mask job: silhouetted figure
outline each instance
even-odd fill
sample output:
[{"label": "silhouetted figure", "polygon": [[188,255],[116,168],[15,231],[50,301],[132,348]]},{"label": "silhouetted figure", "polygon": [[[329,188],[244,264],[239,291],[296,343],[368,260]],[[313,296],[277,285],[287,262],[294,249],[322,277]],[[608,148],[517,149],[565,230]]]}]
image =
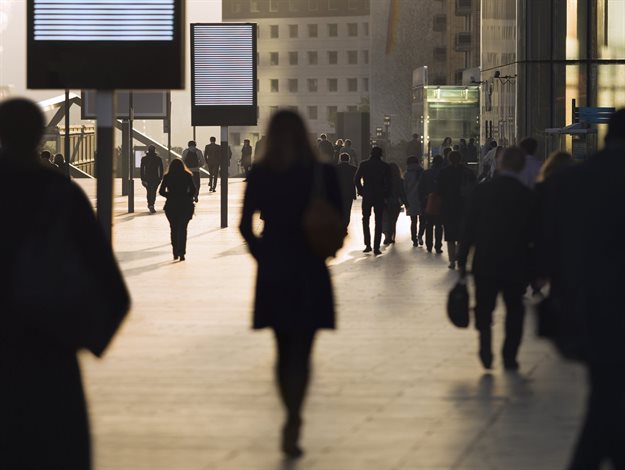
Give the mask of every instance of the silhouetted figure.
[{"label": "silhouetted figure", "polygon": [[543,165],[537,178],[537,182],[534,188],[539,193],[539,186],[545,184],[550,177],[564,169],[573,165],[574,161],[570,153],[562,151],[554,151],[549,156]]},{"label": "silhouetted figure", "polygon": [[63,155],[59,153],[54,156],[53,164],[59,172],[61,174],[66,175],[67,173],[67,167],[66,169],[67,164]]},{"label": "silhouetted figure", "polygon": [[470,138],[468,143],[467,150],[467,162],[472,163],[478,163],[478,156],[479,150],[474,138]]},{"label": "silhouetted figure", "polygon": [[441,155],[446,159],[445,149],[449,149],[449,153],[452,149],[452,139],[449,137],[445,137],[442,142],[440,147],[433,149],[433,154],[437,154]]},{"label": "silhouetted figure", "polygon": [[390,184],[389,193],[386,202],[383,218],[383,223],[384,245],[389,245],[395,243],[396,227],[397,222],[401,209],[402,205],[408,205],[404,185],[399,166],[392,161],[389,165],[389,178]]},{"label": "silhouetted figure", "polygon": [[318,148],[320,156],[323,162],[328,163],[333,163],[337,161],[334,158],[334,147],[328,139],[326,134],[321,134],[320,137],[321,140],[318,143]]},{"label": "silhouetted figure", "polygon": [[457,245],[460,240],[462,223],[465,215],[466,206],[476,181],[475,175],[472,171],[462,164],[460,152],[456,151],[452,151],[449,155],[450,166],[442,169],[438,178],[438,190],[442,199],[442,217],[444,228],[445,238],[447,245],[450,269],[455,269],[456,263],[456,259]]},{"label": "silhouetted figure", "polygon": [[200,187],[200,169],[205,165],[205,161],[204,157],[199,149],[197,149],[197,145],[195,141],[188,141],[188,148],[182,153],[182,160],[189,171],[191,171],[193,181],[196,188],[193,201],[198,202]]},{"label": "silhouetted figure", "polygon": [[[428,204],[428,198],[432,195],[438,192],[438,179],[443,163],[443,157],[440,155],[434,155],[431,167],[423,173],[418,186],[419,197],[421,202],[421,206],[424,212]],[[426,225],[425,232],[425,244],[428,252],[431,253],[434,246],[437,254],[442,254],[443,229],[441,214],[437,215],[425,214],[425,221]]]},{"label": "silhouetted figure", "polygon": [[462,138],[459,141],[458,149],[457,149],[460,153],[462,158],[462,162],[465,164],[468,163],[468,155],[469,151],[466,139]]},{"label": "silhouetted figure", "polygon": [[416,157],[420,158],[423,154],[423,148],[419,134],[412,134],[412,140],[407,144],[406,149],[406,157]]},{"label": "silhouetted figure", "polygon": [[0,284],[0,469],[46,469],[87,470],[91,468],[90,438],[87,411],[77,356],[79,350],[86,349],[101,357],[129,308],[129,296],[110,246],[88,200],[80,188],[58,172],[43,169],[37,148],[44,131],[44,118],[37,104],[27,100],[13,99],[0,103],[0,161],[4,180],[0,188],[0,209],[5,223],[0,231],[0,244],[4,247],[1,264],[5,281]]},{"label": "silhouetted figure", "polygon": [[[622,181],[625,169],[625,108],[614,113],[610,121],[605,148],[599,153],[585,161],[555,174],[548,180],[544,221],[546,246],[542,252],[547,265],[540,270],[550,281],[550,297],[554,314],[557,319],[554,334],[555,344],[566,357],[584,361],[588,368],[590,389],[585,420],[568,470],[599,470],[603,463],[610,462],[614,469],[625,470],[625,340],[625,325],[623,305],[623,280],[625,276],[625,246],[622,241],[625,225],[623,206],[625,199],[625,186]],[[581,249],[591,240],[593,249]]]},{"label": "silhouetted figure", "polygon": [[426,224],[423,215],[423,208],[421,204],[421,199],[419,193],[419,184],[424,171],[419,162],[419,157],[413,156],[407,158],[407,170],[404,176],[404,186],[407,203],[406,214],[411,218],[411,239],[415,247],[424,245],[423,236],[426,230]]},{"label": "silhouetted figure", "polygon": [[538,142],[533,138],[529,137],[523,139],[519,144],[520,148],[525,152],[525,164],[520,176],[522,182],[531,189],[534,188],[543,162],[539,158],[535,156],[538,146]]},{"label": "silhouetted figure", "polygon": [[171,230],[171,241],[174,260],[184,261],[186,253],[187,229],[188,224],[193,216],[194,210],[195,186],[192,173],[186,167],[182,160],[176,159],[170,163],[168,171],[164,176],[160,187],[159,194],[167,199],[164,208]]},{"label": "silhouetted figure", "polygon": [[374,254],[377,255],[381,254],[380,248],[383,226],[383,215],[385,206],[385,202],[390,190],[390,172],[389,165],[382,160],[382,149],[379,147],[372,147],[369,159],[362,162],[358,168],[355,179],[358,194],[363,198],[362,205],[362,217],[365,248],[364,252],[367,253],[372,251],[371,245],[370,220],[372,210],[374,211],[375,217],[374,248]]},{"label": "silhouetted figure", "polygon": [[496,158],[495,157],[497,150],[498,146],[496,140],[489,140],[484,146],[482,150],[482,154],[480,160],[478,168],[478,181],[484,181],[488,180],[492,178],[494,172],[495,162]]},{"label": "silhouetted figure", "polygon": [[469,205],[458,256],[459,271],[464,277],[469,251],[474,248],[472,267],[476,295],[475,322],[479,335],[479,356],[485,369],[491,369],[493,359],[491,326],[497,298],[500,292],[506,305],[505,338],[502,351],[504,367],[509,370],[518,370],[517,354],[522,339],[524,315],[523,295],[533,273],[533,250],[537,218],[535,201],[532,192],[518,179],[524,165],[524,153],[519,147],[511,147],[505,150],[501,159],[499,175],[491,181],[477,186]]},{"label": "silhouetted figure", "polygon": [[[315,171],[319,171],[315,150],[310,146],[307,132],[301,117],[290,111],[280,111],[274,114],[269,125],[266,152],[263,158],[255,163],[249,175],[245,195],[240,230],[258,264],[258,272],[253,327],[257,329],[268,327],[274,329],[277,345],[276,373],[280,396],[287,412],[287,416],[282,435],[282,450],[288,457],[298,457],[303,453],[298,443],[302,423],[301,410],[305,397],[310,375],[310,356],[317,329],[335,327],[333,296],[329,273],[324,260],[314,254],[309,246],[303,226],[304,215],[311,201]],[[324,165],[320,168],[327,199],[340,212],[342,208],[341,194],[334,166]],[[255,235],[253,228],[253,215],[261,211],[264,219],[264,229],[261,236]]]},{"label": "silhouetted figure", "polygon": [[341,190],[344,220],[346,229],[349,226],[351,218],[351,211],[353,202],[356,198],[356,188],[354,179],[357,171],[357,169],[354,165],[350,164],[350,155],[345,152],[340,155],[340,162],[337,166],[337,175]]},{"label": "silhouetted figure", "polygon": [[218,181],[220,165],[222,157],[221,152],[222,152],[221,145],[216,144],[216,137],[210,137],[210,143],[205,148],[205,153],[209,174],[209,191],[216,192],[217,182]]},{"label": "silhouetted figure", "polygon": [[352,145],[352,141],[349,139],[345,139],[344,144],[344,146],[342,152],[349,154],[351,164],[357,167],[360,161],[358,153],[354,147]]},{"label": "silhouetted figure", "polygon": [[252,148],[250,144],[250,139],[244,139],[243,145],[241,149],[241,159],[240,161],[241,167],[246,178],[251,168],[252,164]]},{"label": "silhouetted figure", "polygon": [[254,149],[254,158],[253,156],[254,161],[258,160],[262,158],[264,154],[266,142],[266,137],[263,135],[256,143]]},{"label": "silhouetted figure", "polygon": [[334,146],[334,162],[338,163],[340,159],[340,154],[343,152],[344,142],[342,139],[337,139]]},{"label": "silhouetted figure", "polygon": [[162,180],[164,172],[162,160],[156,152],[155,146],[150,145],[146,154],[141,160],[140,170],[142,185],[146,188],[147,194],[147,203],[149,211],[152,213],[156,212],[155,207],[156,195],[158,187]]},{"label": "silhouetted figure", "polygon": [[44,167],[48,169],[55,169],[55,167],[52,161],[51,162],[52,157],[51,153],[49,151],[45,150],[41,152],[40,156],[40,160]]}]

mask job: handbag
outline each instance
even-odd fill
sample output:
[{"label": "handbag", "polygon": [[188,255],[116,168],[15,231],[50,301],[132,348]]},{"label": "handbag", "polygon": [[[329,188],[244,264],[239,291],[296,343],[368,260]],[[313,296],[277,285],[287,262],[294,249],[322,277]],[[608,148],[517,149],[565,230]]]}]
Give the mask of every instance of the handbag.
[{"label": "handbag", "polygon": [[448,318],[453,325],[459,328],[467,328],[469,325],[469,295],[465,278],[462,276],[448,294],[447,309]]},{"label": "handbag", "polygon": [[328,201],[326,187],[323,175],[323,165],[316,163],[314,166],[313,183],[309,205],[306,210],[303,217],[303,226],[305,235],[312,252],[316,255],[324,260],[330,257],[334,257],[339,249],[343,246],[344,241],[347,231],[342,217],[339,211]]},{"label": "handbag", "polygon": [[426,216],[435,217],[439,216],[441,212],[442,204],[442,199],[439,193],[435,192],[431,192],[427,197],[425,212]]}]

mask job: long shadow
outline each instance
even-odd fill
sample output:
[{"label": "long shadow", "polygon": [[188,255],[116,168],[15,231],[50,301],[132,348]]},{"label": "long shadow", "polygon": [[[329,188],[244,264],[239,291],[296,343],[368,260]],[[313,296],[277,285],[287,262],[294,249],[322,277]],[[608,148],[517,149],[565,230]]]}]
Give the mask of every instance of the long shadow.
[{"label": "long shadow", "polygon": [[139,275],[148,272],[153,271],[165,266],[169,266],[174,263],[171,261],[162,261],[157,263],[156,263],[134,268],[127,269],[123,269],[122,272],[125,277],[131,277]]}]

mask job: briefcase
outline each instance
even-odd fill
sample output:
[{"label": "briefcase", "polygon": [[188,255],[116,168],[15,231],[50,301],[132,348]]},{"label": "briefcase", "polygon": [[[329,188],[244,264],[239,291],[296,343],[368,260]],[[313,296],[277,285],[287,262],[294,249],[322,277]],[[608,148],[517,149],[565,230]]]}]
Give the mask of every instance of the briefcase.
[{"label": "briefcase", "polygon": [[467,328],[469,325],[469,295],[465,278],[461,278],[451,290],[448,295],[447,310],[448,317],[453,325],[459,328]]}]

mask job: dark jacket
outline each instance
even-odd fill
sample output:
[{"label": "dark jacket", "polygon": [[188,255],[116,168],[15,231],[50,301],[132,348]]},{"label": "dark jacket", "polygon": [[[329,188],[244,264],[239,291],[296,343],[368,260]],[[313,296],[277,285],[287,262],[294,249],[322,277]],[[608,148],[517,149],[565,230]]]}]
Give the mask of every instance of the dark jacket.
[{"label": "dark jacket", "polygon": [[441,170],[438,179],[438,191],[442,200],[442,219],[446,232],[446,239],[449,241],[459,241],[460,230],[467,204],[476,180],[475,174],[469,169],[462,165],[451,165]]},{"label": "dark jacket", "polygon": [[241,165],[245,167],[247,167],[252,164],[252,149],[251,145],[243,145],[241,149]]},{"label": "dark jacket", "polygon": [[507,282],[524,284],[528,282],[533,271],[533,249],[535,238],[537,219],[535,200],[532,192],[513,176],[500,176],[489,182],[478,185],[475,189],[467,211],[458,258],[460,268],[465,268],[470,249],[475,249],[472,265],[472,272],[477,277],[495,279]]},{"label": "dark jacket", "polygon": [[221,158],[222,158],[221,153],[221,146],[215,143],[211,143],[205,146],[204,157],[205,155],[206,162],[209,167],[216,167],[220,166]]},{"label": "dark jacket", "polygon": [[405,195],[408,205],[406,212],[408,216],[414,217],[421,214],[422,208],[419,188],[424,171],[420,165],[416,163],[412,163],[408,165],[407,170],[404,176],[404,181]]},{"label": "dark jacket", "polygon": [[356,187],[359,195],[363,196],[363,201],[373,204],[383,203],[388,196],[390,191],[390,172],[389,165],[378,158],[370,158],[361,163],[358,168],[355,178]]},{"label": "dark jacket", "polygon": [[326,140],[321,140],[318,145],[319,151],[322,157],[329,162],[337,162],[334,159],[334,147],[330,141]]},{"label": "dark jacket", "polygon": [[110,243],[106,240],[89,201],[79,187],[63,176],[51,171],[10,170],[4,164],[3,169],[4,182],[0,187],[0,208],[5,224],[0,233],[0,243],[5,248],[0,256],[0,264],[6,276],[0,286],[0,469],[51,469],[86,470],[91,468],[89,428],[77,352],[84,348],[98,356],[102,355],[129,307],[129,296],[113,255]]},{"label": "dark jacket", "polygon": [[193,216],[194,206],[193,200],[196,192],[196,188],[191,175],[185,172],[183,174],[173,175],[168,173],[164,177],[158,193],[167,199],[164,208],[165,212],[169,214],[178,214],[190,218]]},{"label": "dark jacket", "polygon": [[434,192],[438,192],[438,179],[441,169],[439,168],[431,168],[424,171],[421,177],[419,182],[418,189],[419,196],[423,210],[425,207],[428,195]]},{"label": "dark jacket", "polygon": [[159,184],[163,177],[163,166],[162,159],[155,153],[147,153],[141,160],[141,165],[140,169],[141,173],[141,180],[147,183],[152,184]]},{"label": "dark jacket", "polygon": [[411,139],[413,140],[409,141],[406,147],[406,157],[416,156],[420,158],[423,154],[422,149],[422,144],[419,139]]},{"label": "dark jacket", "polygon": [[342,162],[337,165],[336,169],[339,183],[341,188],[341,192],[343,199],[352,200],[356,198],[356,194],[355,177],[357,171],[356,167],[348,163]]},{"label": "dark jacket", "polygon": [[[283,331],[312,330],[322,328],[335,328],[334,302],[329,273],[324,260],[311,252],[303,228],[303,217],[310,203],[313,184],[313,167],[298,165],[283,172],[276,172],[260,164],[253,167],[248,176],[240,230],[258,264],[253,328],[271,327]],[[334,166],[323,165],[325,189],[329,202],[342,214],[341,194]],[[265,224],[262,236],[258,237],[253,233],[253,217],[256,212],[262,212]]]}]

